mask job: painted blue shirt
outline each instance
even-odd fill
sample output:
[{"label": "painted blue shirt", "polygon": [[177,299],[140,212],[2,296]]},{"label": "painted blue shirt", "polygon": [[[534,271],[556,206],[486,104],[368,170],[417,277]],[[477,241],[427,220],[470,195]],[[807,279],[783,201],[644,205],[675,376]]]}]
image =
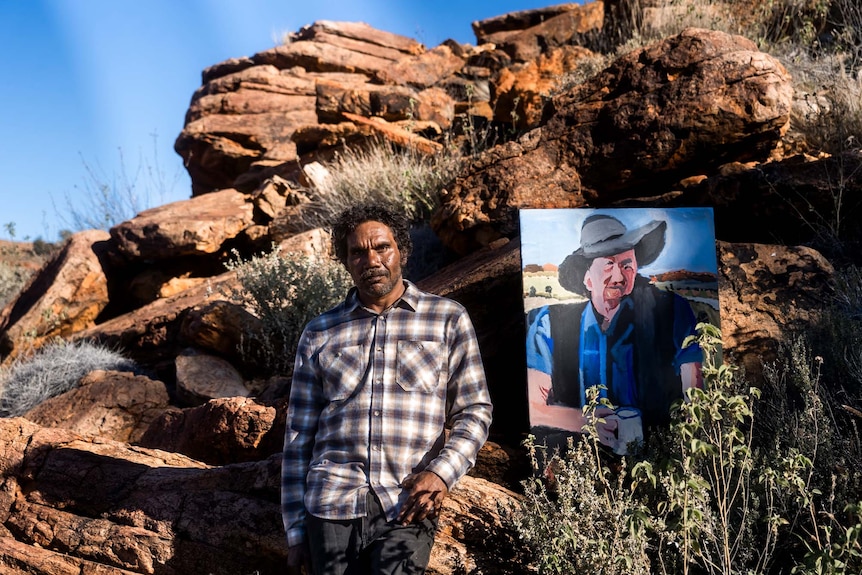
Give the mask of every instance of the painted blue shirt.
[{"label": "painted blue shirt", "polygon": [[[616,406],[640,407],[642,398],[638,397],[638,386],[634,344],[635,327],[631,320],[634,302],[631,298],[625,298],[607,329],[603,332],[592,305],[587,302],[580,315],[580,331],[577,350],[571,352],[579,354],[578,384],[580,388],[580,407],[586,403],[585,389],[595,386],[604,386],[600,396],[606,397]],[[673,294],[672,310],[673,315],[672,330],[673,357],[666,359],[672,363],[673,374],[679,375],[681,365],[692,362],[700,362],[702,358],[701,350],[696,344],[683,348],[682,344],[686,337],[695,334],[696,320],[689,304],[684,298]],[[548,305],[535,311],[535,316],[528,326],[527,345],[527,367],[552,375],[555,349],[555,343],[551,333],[551,319]],[[555,304],[560,305],[579,305],[575,304]],[[560,353],[566,350],[556,350]]]}]

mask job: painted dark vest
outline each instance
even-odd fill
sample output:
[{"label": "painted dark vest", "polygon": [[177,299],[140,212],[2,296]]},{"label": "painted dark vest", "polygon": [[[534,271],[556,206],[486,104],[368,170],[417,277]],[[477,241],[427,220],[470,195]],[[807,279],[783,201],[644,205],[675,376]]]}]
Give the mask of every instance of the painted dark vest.
[{"label": "painted dark vest", "polygon": [[[663,291],[651,285],[646,279],[638,275],[634,289],[628,297],[634,298],[630,309],[619,312],[625,314],[617,319],[616,325],[620,327],[633,324],[634,329],[632,333],[633,359],[637,398],[637,408],[641,409],[644,425],[667,423],[669,419],[669,408],[674,401],[682,398],[681,379],[674,365],[676,350],[674,338],[674,294]],[[578,345],[581,332],[581,316],[586,305],[591,305],[587,302],[582,304],[549,306],[553,352],[552,396],[549,402],[576,407],[580,407],[579,363]],[[609,390],[609,398],[615,405],[613,390]]]}]

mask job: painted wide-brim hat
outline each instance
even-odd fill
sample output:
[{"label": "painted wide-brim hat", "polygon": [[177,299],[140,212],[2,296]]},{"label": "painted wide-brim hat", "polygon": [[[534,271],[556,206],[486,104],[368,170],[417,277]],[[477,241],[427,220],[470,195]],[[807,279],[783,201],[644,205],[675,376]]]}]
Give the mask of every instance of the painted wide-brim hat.
[{"label": "painted wide-brim hat", "polygon": [[559,285],[568,291],[584,295],[589,295],[584,282],[584,275],[595,258],[612,256],[633,249],[639,266],[645,266],[654,261],[664,248],[667,222],[662,220],[653,220],[635,229],[629,230],[617,219],[609,215],[599,214],[590,216],[584,220],[581,231],[581,246],[561,263],[558,270]]}]

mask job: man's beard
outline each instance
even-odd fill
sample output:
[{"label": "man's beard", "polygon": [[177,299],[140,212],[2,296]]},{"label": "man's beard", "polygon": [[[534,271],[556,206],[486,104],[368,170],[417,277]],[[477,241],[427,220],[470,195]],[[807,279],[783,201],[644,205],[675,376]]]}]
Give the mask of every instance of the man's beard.
[{"label": "man's beard", "polygon": [[[388,270],[370,269],[361,274],[360,279],[364,285],[367,291],[379,297],[388,294],[394,287],[391,281],[391,275]],[[381,278],[384,281],[374,281]]]}]

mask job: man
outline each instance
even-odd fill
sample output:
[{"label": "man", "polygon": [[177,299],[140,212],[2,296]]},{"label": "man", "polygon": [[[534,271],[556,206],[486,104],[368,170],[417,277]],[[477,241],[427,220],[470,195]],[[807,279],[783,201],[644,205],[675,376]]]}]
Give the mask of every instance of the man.
[{"label": "man", "polygon": [[491,405],[475,334],[465,309],[456,302],[423,292],[401,276],[412,247],[406,220],[379,206],[349,209],[333,227],[334,251],[355,282],[343,303],[308,323],[298,346],[289,403],[282,473],[282,507],[289,548],[288,564],[295,568],[308,558],[315,574],[367,573],[392,574],[423,573],[429,559],[439,510],[447,493],[474,463],[478,451],[486,439],[491,419]]},{"label": "man", "polygon": [[534,310],[530,315],[527,341],[530,420],[536,432],[556,445],[566,435],[556,431],[580,432],[585,422],[581,408],[587,403],[587,390],[596,386],[616,410],[600,409],[597,414],[604,420],[596,424],[600,440],[623,455],[629,443],[643,439],[642,426],[667,422],[671,404],[682,397],[687,388],[701,385],[701,351],[697,345],[683,346],[685,338],[696,333],[696,319],[687,301],[678,295],[658,289],[637,272],[639,267],[653,262],[664,248],[667,222],[654,220],[630,232],[617,218],[600,214],[588,217],[582,224],[581,247],[564,259],[558,270],[559,282],[564,289],[586,296],[588,301],[578,304],[554,304]]}]

